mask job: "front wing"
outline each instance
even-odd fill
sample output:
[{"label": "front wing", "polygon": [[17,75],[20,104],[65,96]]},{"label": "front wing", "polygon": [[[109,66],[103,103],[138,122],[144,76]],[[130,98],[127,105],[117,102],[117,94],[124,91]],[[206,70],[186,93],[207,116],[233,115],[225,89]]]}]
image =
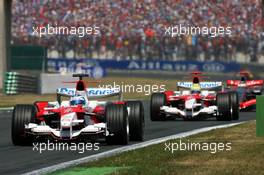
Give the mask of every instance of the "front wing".
[{"label": "front wing", "polygon": [[203,115],[216,115],[217,110],[217,106],[214,106],[204,107],[198,110],[193,109],[195,108],[189,109],[183,109],[183,110],[176,108],[178,107],[162,106],[160,109],[161,113],[165,114],[166,115],[174,115],[185,118],[192,118],[197,117]]},{"label": "front wing", "polygon": [[63,140],[68,140],[75,139],[82,135],[92,135],[103,134],[107,135],[108,132],[106,130],[106,125],[105,123],[101,123],[90,125],[87,126],[79,130],[73,130],[72,127],[60,129],[54,129],[47,125],[39,125],[34,123],[30,123],[27,125],[25,125],[26,133],[31,135],[38,136],[50,136],[54,138],[54,139]]}]

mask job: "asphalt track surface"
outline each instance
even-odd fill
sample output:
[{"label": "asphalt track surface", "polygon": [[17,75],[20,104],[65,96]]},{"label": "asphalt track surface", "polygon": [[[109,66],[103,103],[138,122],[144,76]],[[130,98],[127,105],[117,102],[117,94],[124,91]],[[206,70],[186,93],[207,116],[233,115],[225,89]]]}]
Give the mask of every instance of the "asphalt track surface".
[{"label": "asphalt track surface", "polygon": [[[104,143],[101,143],[99,151],[87,151],[81,154],[76,151],[46,151],[40,154],[38,151],[32,151],[33,147],[29,146],[24,147],[18,146],[13,146],[11,139],[11,118],[12,112],[0,111],[0,165],[0,174],[19,174],[42,168],[53,165],[59,163],[72,160],[94,154],[102,152],[116,148],[121,146],[112,146],[104,145]],[[185,121],[179,120],[173,121],[151,122],[149,118],[149,103],[144,101],[145,115],[145,140],[149,140],[161,137],[179,133],[205,127],[224,124],[232,122],[217,121],[213,118],[201,121]],[[233,123],[242,121],[255,120],[255,112],[244,112],[240,114],[240,121],[232,121]]]}]

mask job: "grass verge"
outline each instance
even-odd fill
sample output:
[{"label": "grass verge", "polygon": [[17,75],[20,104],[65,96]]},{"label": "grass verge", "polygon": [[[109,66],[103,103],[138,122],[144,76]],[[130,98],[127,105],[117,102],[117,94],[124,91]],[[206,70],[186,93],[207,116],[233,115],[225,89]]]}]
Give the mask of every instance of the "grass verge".
[{"label": "grass verge", "polygon": [[[99,87],[99,85],[109,85],[113,86],[114,84],[122,86],[123,84],[123,88],[127,91],[123,93],[124,99],[145,99],[149,98],[149,95],[159,87],[160,88],[163,84],[165,89],[175,89],[176,84],[175,80],[162,81],[158,79],[152,78],[133,77],[129,78],[123,77],[119,77],[113,76],[115,77],[110,77],[104,78],[100,80],[100,83],[96,84],[90,84],[89,87]],[[35,102],[36,101],[55,101],[56,99],[56,95],[54,94],[36,95],[38,94],[28,94],[10,95],[6,95],[0,94],[0,107],[8,107],[23,103],[24,104],[31,104]],[[126,86],[124,85],[129,85],[129,86],[124,87]],[[133,88],[131,85],[134,85]],[[133,92],[136,91],[138,92]]]},{"label": "grass verge", "polygon": [[[246,174],[250,175],[255,174],[263,174],[264,150],[264,138],[256,138],[255,129],[256,125],[253,121],[233,127],[224,129],[219,129],[181,139],[181,141],[186,143],[189,141],[197,143],[205,142],[208,143],[226,143],[231,142],[232,149],[229,151],[220,151],[214,154],[213,154],[208,151],[177,151],[173,153],[166,151],[164,151],[165,147],[164,143],[155,145],[140,149],[123,153],[119,155],[88,163],[75,167],[77,171],[72,168],[55,172],[51,175],[60,175],[69,172],[73,174],[77,172],[80,173],[80,169],[82,169],[84,174],[89,174],[89,170],[94,168],[117,167],[123,168],[130,167],[126,169],[118,169],[110,174],[124,175],[129,174],[133,175],[140,174],[148,175],[157,174],[172,174],[187,175],[191,174],[200,175],[210,175],[212,174],[217,175],[228,174],[232,175],[241,174]],[[180,139],[172,140],[169,142],[179,143]],[[108,173],[100,173],[104,175]]]}]

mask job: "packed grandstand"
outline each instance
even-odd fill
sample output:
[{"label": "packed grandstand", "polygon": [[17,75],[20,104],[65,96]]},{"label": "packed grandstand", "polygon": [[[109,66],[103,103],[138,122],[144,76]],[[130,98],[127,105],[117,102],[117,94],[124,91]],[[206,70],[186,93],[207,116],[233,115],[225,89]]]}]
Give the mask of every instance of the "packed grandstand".
[{"label": "packed grandstand", "polygon": [[[209,1],[205,0],[166,0],[162,1],[156,0],[82,0],[78,1],[70,0],[59,0],[55,1],[49,0],[20,1],[14,0],[12,11],[12,44],[30,44],[46,46],[50,57],[87,58],[139,59],[146,60],[150,59],[165,60],[183,60],[187,59],[232,61],[244,56],[246,61],[257,61],[264,56],[264,39],[263,22],[261,10],[261,5],[259,0],[213,0]],[[214,37],[195,35],[188,35],[176,37],[172,37],[164,35],[164,27],[179,24],[197,26],[219,26],[232,26],[232,35],[228,36],[218,36]],[[32,35],[32,30],[34,26],[48,26],[46,25],[59,26],[96,26],[100,28],[100,35],[87,35],[83,37],[60,35],[40,37]]]}]

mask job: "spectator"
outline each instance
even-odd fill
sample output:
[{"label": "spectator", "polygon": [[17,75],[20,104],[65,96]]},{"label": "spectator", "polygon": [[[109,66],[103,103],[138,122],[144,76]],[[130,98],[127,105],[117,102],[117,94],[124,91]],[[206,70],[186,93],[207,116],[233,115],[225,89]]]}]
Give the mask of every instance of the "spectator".
[{"label": "spectator", "polygon": [[[203,0],[167,0],[163,1],[155,0],[102,0],[98,1],[90,0],[78,0],[80,1],[66,0],[20,1],[14,0],[12,11],[12,44],[39,44],[48,47],[49,50],[57,50],[60,57],[66,57],[68,51],[74,51],[74,57],[110,58],[127,59],[159,59],[174,60],[187,59],[210,60],[219,60],[230,61],[231,56],[233,57],[236,52],[247,52],[250,56],[252,61],[257,61],[258,54],[263,54],[263,35],[255,35],[261,31],[259,25],[261,18],[261,4],[256,1],[248,0],[239,1],[237,0],[215,0],[211,1]],[[201,27],[206,26],[232,26],[232,36],[221,36],[210,38],[203,36],[190,36],[173,38],[164,36],[164,27],[178,24],[182,24]],[[102,35],[96,36],[79,38],[78,36],[66,36],[57,35],[40,38],[32,35],[32,26],[45,26],[48,24],[54,26],[65,26],[69,27],[88,26],[99,26]]]}]

